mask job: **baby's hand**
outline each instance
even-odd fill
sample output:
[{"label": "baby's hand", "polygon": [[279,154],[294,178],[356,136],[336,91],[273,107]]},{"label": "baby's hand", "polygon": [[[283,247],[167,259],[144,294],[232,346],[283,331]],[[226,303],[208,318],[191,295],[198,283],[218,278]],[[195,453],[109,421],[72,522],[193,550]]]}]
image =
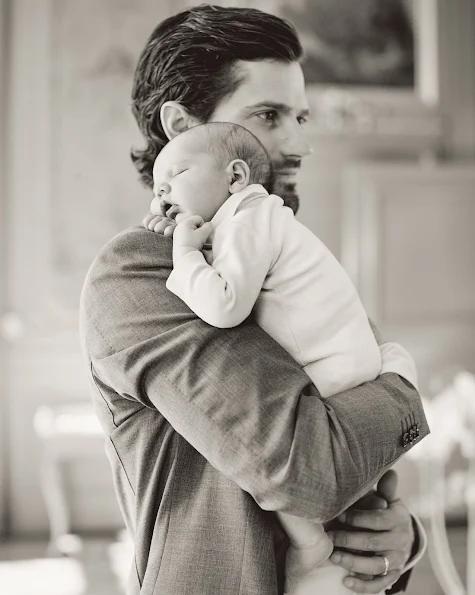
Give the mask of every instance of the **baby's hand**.
[{"label": "baby's hand", "polygon": [[171,237],[173,234],[176,227],[176,222],[173,220],[163,216],[164,215],[157,215],[149,211],[145,217],[142,222],[144,227],[149,230],[158,233],[165,235],[163,236]]},{"label": "baby's hand", "polygon": [[195,250],[201,250],[209,237],[213,229],[212,223],[208,222],[205,223],[200,216],[192,216],[178,223],[174,235],[174,250],[179,248],[182,255],[184,250],[186,251]]},{"label": "baby's hand", "polygon": [[163,215],[161,207],[161,196],[154,196],[151,202],[149,211],[143,220],[143,226],[147,229],[163,235],[169,237],[173,235],[176,224],[175,220],[170,219]]}]

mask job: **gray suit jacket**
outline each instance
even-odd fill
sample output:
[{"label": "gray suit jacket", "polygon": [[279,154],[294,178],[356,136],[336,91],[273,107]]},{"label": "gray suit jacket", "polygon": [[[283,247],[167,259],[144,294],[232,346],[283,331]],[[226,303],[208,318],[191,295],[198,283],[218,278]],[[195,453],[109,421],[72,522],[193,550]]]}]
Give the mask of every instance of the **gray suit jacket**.
[{"label": "gray suit jacket", "polygon": [[137,226],[118,235],[101,250],[88,272],[81,298],[80,331],[96,410],[107,437],[106,444],[120,506],[135,543],[135,554],[127,595],[276,595],[282,593],[283,556],[288,543],[273,511],[281,511],[326,521],[336,516],[370,488],[413,443],[405,444],[409,429],[417,427],[421,439],[429,432],[419,396],[412,386],[395,374],[384,374],[379,379],[323,401],[300,366],[250,319],[235,329],[220,330],[205,324],[164,286],[172,267],[171,240]]}]

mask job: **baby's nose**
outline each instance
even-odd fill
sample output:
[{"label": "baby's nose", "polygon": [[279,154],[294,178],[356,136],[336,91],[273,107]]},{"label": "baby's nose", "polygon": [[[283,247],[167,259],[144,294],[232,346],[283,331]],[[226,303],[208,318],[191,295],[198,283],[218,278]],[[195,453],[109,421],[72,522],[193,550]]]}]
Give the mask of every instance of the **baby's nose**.
[{"label": "baby's nose", "polygon": [[169,194],[171,191],[171,186],[167,183],[162,183],[160,186],[158,193],[158,195]]}]

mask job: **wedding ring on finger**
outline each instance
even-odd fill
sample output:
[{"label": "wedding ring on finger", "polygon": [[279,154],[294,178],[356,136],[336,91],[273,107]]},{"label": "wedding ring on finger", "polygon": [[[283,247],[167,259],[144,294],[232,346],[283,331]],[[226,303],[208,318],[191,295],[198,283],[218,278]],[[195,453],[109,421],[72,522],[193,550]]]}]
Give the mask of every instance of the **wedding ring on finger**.
[{"label": "wedding ring on finger", "polygon": [[387,557],[385,556],[380,556],[384,562],[385,566],[384,571],[379,574],[378,576],[385,576],[388,574],[389,566],[389,561]]}]

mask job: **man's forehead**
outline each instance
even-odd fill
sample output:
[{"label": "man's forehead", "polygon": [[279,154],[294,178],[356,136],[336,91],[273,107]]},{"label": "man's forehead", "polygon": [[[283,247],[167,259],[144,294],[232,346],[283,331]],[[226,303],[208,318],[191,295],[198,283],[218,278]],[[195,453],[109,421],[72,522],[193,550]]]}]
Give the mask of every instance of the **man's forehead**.
[{"label": "man's forehead", "polygon": [[304,77],[299,62],[293,62],[289,63],[270,60],[263,60],[254,62],[238,61],[237,66],[242,82],[235,92],[228,100],[229,106],[237,110],[260,106],[266,102],[283,105],[297,112],[308,110],[308,103],[306,98]]}]

